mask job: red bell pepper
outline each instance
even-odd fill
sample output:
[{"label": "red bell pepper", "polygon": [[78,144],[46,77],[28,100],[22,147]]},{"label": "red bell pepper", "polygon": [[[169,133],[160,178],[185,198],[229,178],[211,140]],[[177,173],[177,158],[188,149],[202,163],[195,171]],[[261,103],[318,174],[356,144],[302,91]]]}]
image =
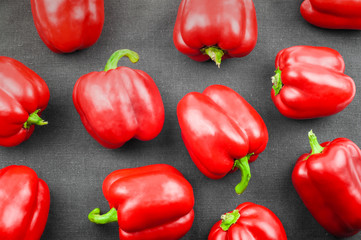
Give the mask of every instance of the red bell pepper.
[{"label": "red bell pepper", "polygon": [[37,174],[30,168],[25,166],[18,166],[12,165],[0,170],[0,204],[1,208],[0,215],[0,239],[5,240],[18,240],[22,239],[31,240],[39,240],[44,230],[47,221],[50,204],[50,194],[48,186],[43,180],[38,178]]},{"label": "red bell pepper", "polygon": [[92,46],[97,41],[101,34],[104,21],[104,0],[31,0],[31,5],[34,23],[40,37],[50,50],[56,53],[69,53]]},{"label": "red bell pepper", "polygon": [[271,96],[274,103],[277,108],[284,116],[295,119],[308,119],[329,116],[338,113],[347,107],[352,101],[355,95],[356,89],[354,81],[348,76],[344,74],[345,66],[342,56],[337,51],[330,48],[323,47],[301,46],[296,46],[284,49],[278,53],[275,61],[276,75],[272,77],[273,87],[271,91]]},{"label": "red bell pepper", "polygon": [[138,54],[129,50],[118,50],[110,58],[103,72],[92,72],[79,78],[75,85],[73,92],[73,101],[76,108],[86,129],[92,137],[105,147],[110,148],[118,148],[133,137],[140,140],[145,141],[155,138],[160,132],[163,126],[164,120],[164,108],[160,93],[152,78],[146,73],[140,70],[136,70],[126,67],[117,67],[117,63],[123,56],[127,56],[134,63],[139,60]]},{"label": "red bell pepper", "polygon": [[41,113],[47,106],[50,96],[49,90],[44,80],[33,71],[17,60],[4,56],[0,56],[0,110],[0,145],[8,147],[15,146],[29,138],[33,132],[35,125],[44,125],[48,123],[40,118]]},{"label": "red bell pepper", "polygon": [[226,1],[212,0],[182,0],[178,12],[173,35],[173,40],[176,48],[182,53],[189,56],[191,59],[202,62],[212,59],[219,67],[222,59],[243,57],[249,54],[255,47],[257,40],[257,21],[255,8],[252,0],[230,0]]},{"label": "red bell pepper", "polygon": [[348,29],[361,30],[361,1],[357,0],[306,0],[302,3],[300,11],[305,20],[314,25],[319,27],[331,29]]},{"label": "red bell pepper", "polygon": [[234,211],[222,215],[221,220],[214,225],[209,233],[208,240],[239,240],[248,239],[271,240],[286,240],[287,238],[285,231],[281,222],[275,214],[267,208],[263,206],[248,202],[239,205]]},{"label": "red bell pepper", "polygon": [[309,139],[312,151],[309,153],[301,155],[297,162],[292,174],[292,180],[295,188],[305,205],[317,221],[330,233],[338,237],[346,237],[354,235],[361,230],[361,152],[358,146],[347,138],[338,138],[330,142],[325,142],[320,145],[316,137],[311,130],[309,133]]},{"label": "red bell pepper", "polygon": [[268,140],[268,132],[264,121],[256,111],[246,100],[233,90],[225,86],[219,85],[213,85],[206,88],[202,93],[192,92],[186,95],[179,103],[177,109],[178,120],[181,130],[184,143],[193,161],[201,172],[208,177],[212,179],[219,179],[239,168],[242,173],[242,180],[235,188],[237,194],[241,194],[246,188],[251,176],[248,162],[253,162],[266,147]]},{"label": "red bell pepper", "polygon": [[103,183],[103,194],[108,201],[111,209],[108,213],[100,216],[100,209],[96,208],[88,215],[89,221],[99,224],[103,224],[118,221],[119,229],[120,239],[125,240],[160,240],[179,239],[188,232],[192,225],[194,218],[194,198],[192,186],[190,184],[177,169],[169,165],[163,164],[157,164],[137,168],[123,169],[115,171],[106,177]]}]

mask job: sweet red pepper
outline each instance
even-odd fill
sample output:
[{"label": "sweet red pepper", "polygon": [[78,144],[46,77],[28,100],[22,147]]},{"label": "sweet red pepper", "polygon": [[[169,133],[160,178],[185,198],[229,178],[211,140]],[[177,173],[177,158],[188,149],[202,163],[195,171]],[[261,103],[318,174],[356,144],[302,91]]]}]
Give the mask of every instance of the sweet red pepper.
[{"label": "sweet red pepper", "polygon": [[212,59],[219,67],[222,59],[243,57],[249,54],[255,47],[257,40],[257,21],[255,8],[252,0],[230,0],[226,1],[212,0],[182,0],[178,12],[173,35],[173,40],[176,48],[182,53],[189,56],[191,59],[202,62]]},{"label": "sweet red pepper", "polygon": [[50,50],[56,53],[69,53],[92,46],[97,41],[101,34],[104,21],[104,0],[31,0],[31,5],[34,23],[40,37]]},{"label": "sweet red pepper", "polygon": [[350,140],[345,138],[338,138],[330,142],[325,142],[320,145],[316,137],[311,130],[309,133],[309,139],[312,151],[309,153],[301,155],[296,164],[292,174],[293,185],[304,203],[315,219],[330,233],[338,237],[346,237],[354,235],[361,230],[361,152],[358,146]]},{"label": "sweet red pepper", "polygon": [[209,233],[208,240],[239,240],[248,239],[271,240],[286,240],[287,238],[285,231],[281,222],[275,214],[267,208],[263,206],[248,202],[239,205],[234,211],[222,215],[221,220],[214,225]]},{"label": "sweet red pepper", "polygon": [[0,56],[0,110],[0,145],[8,147],[15,146],[29,138],[33,132],[35,125],[44,125],[48,123],[42,120],[40,116],[42,112],[47,106],[50,96],[49,90],[44,80],[33,71],[17,60],[4,56]]},{"label": "sweet red pepper", "polygon": [[132,51],[123,49],[117,51],[111,56],[106,65],[105,71],[99,72],[92,72],[79,78],[75,85],[73,92],[73,101],[76,108],[86,129],[92,137],[105,147],[110,148],[118,148],[133,137],[140,140],[145,141],[155,138],[160,132],[163,126],[164,120],[164,108],[160,93],[154,81],[146,72],[125,67],[117,67],[117,63],[123,56],[127,56],[134,63],[139,60],[138,54]]},{"label": "sweet red pepper", "polygon": [[346,29],[361,30],[361,1],[357,0],[306,0],[302,3],[300,11],[305,20],[314,25],[319,27],[331,29]]},{"label": "sweet red pepper", "polygon": [[338,113],[347,107],[352,101],[355,95],[356,89],[353,79],[344,74],[345,66],[342,56],[335,50],[325,47],[299,46],[295,46],[281,50],[278,54],[275,61],[276,75],[272,77],[273,87],[271,91],[271,96],[274,103],[277,108],[284,116],[295,119],[308,119],[329,116]]},{"label": "sweet red pepper", "polygon": [[157,164],[142,167],[117,170],[108,175],[103,183],[103,194],[108,201],[111,209],[108,213],[100,216],[100,209],[96,208],[90,213],[88,217],[90,221],[98,224],[103,224],[118,221],[120,239],[125,240],[160,240],[179,239],[189,231],[192,225],[194,218],[194,209],[193,211],[194,199],[193,190],[190,184],[177,169],[169,165],[163,164]]},{"label": "sweet red pepper", "polygon": [[246,188],[251,176],[249,165],[248,163],[254,161],[258,156],[266,147],[268,140],[268,132],[264,121],[256,111],[246,100],[233,90],[225,86],[219,85],[213,85],[206,88],[202,93],[192,92],[186,95],[179,103],[177,109],[178,120],[181,130],[184,143],[193,161],[201,172],[208,177],[214,179],[219,179],[239,168],[242,173],[242,180],[235,188],[237,194],[241,194]]},{"label": "sweet red pepper", "polygon": [[39,240],[44,230],[47,221],[50,204],[50,194],[48,186],[43,180],[38,178],[37,174],[30,168],[25,166],[19,166],[11,165],[0,170],[0,204],[1,208],[0,215],[0,239],[5,240],[18,240],[22,239],[31,240]]}]

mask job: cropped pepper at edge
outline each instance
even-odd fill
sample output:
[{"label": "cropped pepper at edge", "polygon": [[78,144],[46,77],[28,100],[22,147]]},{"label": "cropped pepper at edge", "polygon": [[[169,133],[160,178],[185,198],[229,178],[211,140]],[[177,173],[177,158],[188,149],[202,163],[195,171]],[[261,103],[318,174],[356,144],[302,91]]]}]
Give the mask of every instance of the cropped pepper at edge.
[{"label": "cropped pepper at edge", "polygon": [[312,151],[300,156],[294,168],[292,175],[292,181],[295,188],[303,202],[316,220],[330,233],[338,237],[346,237],[354,235],[361,230],[361,164],[361,151],[357,145],[349,139],[343,138],[338,138],[330,142],[325,142],[320,145],[316,137],[311,130],[309,133],[309,139]]},{"label": "cropped pepper at edge", "polygon": [[30,167],[13,165],[0,169],[0,204],[1,208],[0,215],[0,239],[5,240],[18,240],[22,239],[31,240],[39,240],[44,230],[47,221],[50,205],[50,194],[48,186],[43,180],[38,178],[37,174]]},{"label": "cropped pepper at edge", "polygon": [[331,29],[346,29],[361,30],[361,1],[357,0],[305,0],[301,6],[300,11],[305,20],[314,25],[319,27]]},{"label": "cropped pepper at edge", "polygon": [[104,0],[61,0],[31,0],[31,7],[35,26],[40,37],[50,50],[56,53],[69,53],[92,46],[97,41],[101,34],[104,22]]},{"label": "cropped pepper at edge", "polygon": [[18,145],[29,138],[32,134],[36,125],[45,125],[48,123],[40,118],[41,114],[47,106],[50,96],[48,86],[42,78],[29,68],[17,60],[4,56],[0,56],[0,110],[0,146],[10,147]]},{"label": "cropped pepper at edge", "polygon": [[90,221],[99,224],[105,224],[118,221],[119,227],[119,236],[121,240],[160,240],[179,239],[185,235],[191,228],[194,218],[194,196],[192,187],[189,183],[178,170],[171,166],[166,164],[156,164],[135,168],[123,169],[115,171],[108,175],[103,183],[103,194],[108,201],[111,209],[108,213],[100,216],[100,209],[97,208],[90,212],[88,217]]},{"label": "cropped pepper at edge", "polygon": [[266,240],[288,240],[282,223],[274,213],[266,207],[249,202],[247,202],[240,205],[233,211],[222,215],[221,220],[216,223],[209,232],[208,240],[245,240],[249,239]]},{"label": "cropped pepper at edge", "polygon": [[257,23],[255,7],[252,0],[182,0],[178,12],[173,34],[173,40],[176,48],[182,53],[189,56],[191,59],[202,62],[212,59],[219,67],[222,59],[243,57],[249,54],[255,47],[257,40]]}]

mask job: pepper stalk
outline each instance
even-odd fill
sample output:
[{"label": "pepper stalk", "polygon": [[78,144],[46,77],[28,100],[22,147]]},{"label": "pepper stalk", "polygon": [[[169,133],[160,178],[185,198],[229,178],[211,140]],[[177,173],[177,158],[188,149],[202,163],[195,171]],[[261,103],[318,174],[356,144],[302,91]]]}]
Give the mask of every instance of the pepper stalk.
[{"label": "pepper stalk", "polygon": [[107,71],[112,69],[116,69],[119,61],[121,58],[125,56],[129,58],[129,60],[133,63],[135,63],[139,61],[139,55],[135,52],[131,50],[127,49],[120,49],[122,50],[118,50],[112,54],[108,61],[107,62],[104,71]]},{"label": "pepper stalk", "polygon": [[240,217],[240,214],[238,210],[234,210],[233,212],[229,213],[227,213],[221,216],[222,222],[220,225],[223,231],[228,231],[231,226],[237,222]]},{"label": "pepper stalk", "polygon": [[310,155],[311,157],[311,155],[321,153],[323,151],[324,147],[323,147],[319,144],[316,136],[311,129],[308,134],[310,144],[312,151]]},{"label": "pepper stalk", "polygon": [[216,46],[211,46],[209,47],[205,47],[201,49],[201,52],[206,55],[207,55],[215,62],[219,69],[220,67],[221,62],[223,55],[226,53],[222,49]]},{"label": "pepper stalk", "polygon": [[241,182],[236,185],[235,190],[238,195],[242,194],[246,189],[250,180],[251,176],[251,174],[249,164],[249,160],[252,155],[254,155],[254,153],[251,153],[240,159],[235,160],[233,169],[237,168],[241,171],[242,175],[242,179]]},{"label": "pepper stalk", "polygon": [[29,117],[26,122],[25,122],[23,126],[25,129],[29,129],[31,126],[32,125],[39,125],[37,126],[47,125],[48,123],[48,122],[43,120],[38,114],[40,111],[40,109],[37,110],[29,115]]},{"label": "pepper stalk", "polygon": [[276,74],[271,78],[273,85],[272,89],[273,88],[275,92],[275,95],[278,95],[281,90],[283,86],[282,79],[281,80],[281,75],[282,71],[278,67],[275,71]]},{"label": "pepper stalk", "polygon": [[100,213],[100,209],[98,208],[96,208],[90,212],[88,216],[88,219],[92,222],[98,224],[105,224],[113,222],[118,222],[117,211],[115,208],[111,208],[108,212],[102,215]]}]

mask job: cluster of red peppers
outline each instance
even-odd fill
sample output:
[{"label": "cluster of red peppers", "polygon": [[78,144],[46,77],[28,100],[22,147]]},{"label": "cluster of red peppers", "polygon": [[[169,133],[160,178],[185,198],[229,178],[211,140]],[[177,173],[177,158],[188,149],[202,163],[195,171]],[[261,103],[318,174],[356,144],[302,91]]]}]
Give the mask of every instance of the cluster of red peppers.
[{"label": "cluster of red peppers", "polygon": [[[247,187],[251,177],[249,163],[255,160],[265,150],[268,140],[268,131],[263,119],[251,105],[235,91],[223,85],[213,85],[206,88],[202,93],[192,92],[182,98],[177,107],[177,114],[183,140],[193,162],[204,175],[212,179],[219,179],[237,170],[242,172],[242,181],[234,188],[237,194],[243,193]],[[125,67],[118,67],[118,61],[126,55],[134,64],[139,60],[138,53],[124,49],[115,52],[108,61],[103,71],[89,73],[79,78],[74,87],[73,102],[84,126],[91,136],[106,148],[118,148],[133,138],[144,141],[153,139],[161,132],[164,121],[164,107],[160,93],[154,81],[146,72]],[[118,222],[120,239],[138,240],[155,239],[160,240],[179,239],[189,231],[194,219],[194,196],[192,186],[177,169],[165,163],[135,168],[117,170],[108,175],[103,183],[103,192],[110,205],[110,211],[102,215],[97,207],[88,216],[90,221],[99,224]],[[361,151],[356,144],[344,137],[320,144],[311,130],[309,139],[312,151],[300,157],[293,171],[292,181],[303,202],[318,222],[329,232],[338,237],[352,236],[361,230]],[[356,91],[355,82],[345,74],[344,58],[336,51],[325,47],[297,46],[281,50],[275,59],[276,75],[272,77],[273,87],[270,95],[276,107],[284,116],[295,119],[306,119],[330,116],[343,110],[352,102]],[[180,5],[174,29],[173,41],[177,49],[197,62],[211,59],[219,66],[222,59],[247,56],[257,43],[257,23],[255,9],[252,0],[183,0]],[[28,139],[34,130],[35,125],[47,125],[41,116],[48,103],[50,95],[46,83],[33,71],[18,61],[8,57],[0,57],[0,124],[0,145],[8,147],[15,146]],[[46,223],[50,205],[50,195],[48,185],[29,167],[13,165],[0,170],[1,195],[0,239],[40,239]],[[104,20],[104,0],[65,1],[30,0],[35,24],[42,41],[54,52],[65,53],[89,47],[95,43],[100,36]],[[265,207],[251,203],[243,203],[233,211],[222,215],[221,220],[213,226],[208,236],[209,240],[251,239],[280,240],[287,239],[283,226],[275,214]],[[355,0],[345,1],[305,0],[301,7],[301,12],[305,19],[315,25],[327,28],[361,29],[361,3]],[[74,9],[78,11],[77,15],[72,14]]]}]

